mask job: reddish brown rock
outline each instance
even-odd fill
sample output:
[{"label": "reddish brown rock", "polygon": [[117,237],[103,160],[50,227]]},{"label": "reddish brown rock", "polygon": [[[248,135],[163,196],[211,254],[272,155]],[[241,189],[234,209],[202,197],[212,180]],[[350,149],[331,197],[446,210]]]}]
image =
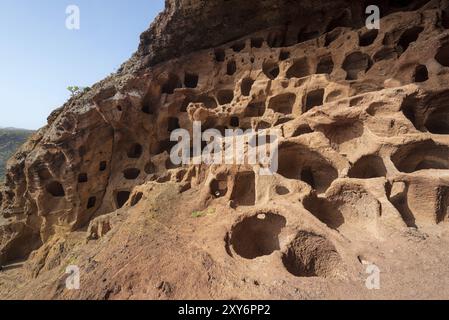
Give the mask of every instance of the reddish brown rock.
[{"label": "reddish brown rock", "polygon": [[[449,49],[447,1],[377,1],[383,12],[380,31],[363,28],[365,3],[349,1],[269,1],[254,3],[238,1],[167,1],[167,8],[143,36],[138,52],[115,74],[69,102],[50,116],[47,124],[9,162],[6,185],[1,194],[0,261],[3,265],[26,258],[25,267],[11,272],[0,290],[0,296],[26,298],[152,298],[156,299],[237,298],[448,298],[449,286],[445,272],[449,256],[443,249],[448,243],[449,174]],[[200,165],[176,166],[169,160],[171,131],[182,127],[192,133],[192,121],[200,121],[204,128],[280,129],[279,170],[274,176],[261,176],[256,165]],[[72,293],[61,288],[62,269],[75,263],[83,272],[83,289]],[[381,292],[365,289],[365,266],[361,262],[375,263],[384,273]],[[31,280],[16,289],[13,282],[26,274]]]}]

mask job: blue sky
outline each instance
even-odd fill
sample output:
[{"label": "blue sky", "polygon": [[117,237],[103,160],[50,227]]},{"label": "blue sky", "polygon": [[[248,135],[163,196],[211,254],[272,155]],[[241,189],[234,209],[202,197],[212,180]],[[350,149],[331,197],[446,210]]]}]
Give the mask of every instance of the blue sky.
[{"label": "blue sky", "polygon": [[[30,129],[37,129],[45,125],[47,116],[56,108],[62,105],[70,95],[66,88],[71,85],[90,86],[113,72],[137,50],[140,33],[147,29],[156,16],[164,8],[164,0],[0,0],[0,127],[14,127]],[[77,5],[80,9],[80,30],[67,30],[66,25],[66,8],[70,5]]]}]

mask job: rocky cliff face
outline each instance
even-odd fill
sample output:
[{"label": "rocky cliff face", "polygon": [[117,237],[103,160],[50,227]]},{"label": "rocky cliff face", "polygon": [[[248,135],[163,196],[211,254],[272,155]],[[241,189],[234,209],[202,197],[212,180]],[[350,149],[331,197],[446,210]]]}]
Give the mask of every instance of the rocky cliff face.
[{"label": "rocky cliff face", "polygon": [[[440,249],[447,243],[449,192],[449,85],[449,21],[446,1],[377,1],[383,15],[380,31],[363,28],[367,3],[350,1],[193,1],[173,0],[144,34],[138,51],[117,73],[93,87],[91,91],[73,99],[49,117],[47,126],[34,135],[9,164],[5,188],[1,193],[0,262],[6,264],[21,259],[28,259],[21,271],[32,279],[27,286],[2,292],[6,296],[110,298],[291,298],[352,297],[364,286],[362,262],[375,263],[389,271],[382,297],[407,297],[408,289],[421,285],[425,296],[435,295],[436,282],[447,295],[449,285],[443,271],[449,255]],[[170,141],[170,132],[181,127],[192,133],[192,121],[200,121],[205,129],[280,129],[279,170],[274,176],[260,176],[257,166],[233,165],[211,166],[202,165],[176,166],[168,158],[174,142]],[[61,267],[75,263],[80,266],[88,289],[67,293],[61,287]],[[421,272],[403,275],[395,260],[415,269],[411,256],[424,262],[431,255],[438,260],[424,277]],[[44,282],[51,283],[51,291],[38,291]]]}]

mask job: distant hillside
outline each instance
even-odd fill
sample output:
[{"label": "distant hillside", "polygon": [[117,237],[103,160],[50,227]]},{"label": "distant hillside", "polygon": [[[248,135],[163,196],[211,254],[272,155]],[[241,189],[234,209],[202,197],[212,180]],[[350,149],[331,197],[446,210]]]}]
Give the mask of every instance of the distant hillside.
[{"label": "distant hillside", "polygon": [[8,160],[14,153],[27,139],[33,132],[33,131],[11,128],[0,128],[0,181],[3,181],[5,172],[6,163]]}]

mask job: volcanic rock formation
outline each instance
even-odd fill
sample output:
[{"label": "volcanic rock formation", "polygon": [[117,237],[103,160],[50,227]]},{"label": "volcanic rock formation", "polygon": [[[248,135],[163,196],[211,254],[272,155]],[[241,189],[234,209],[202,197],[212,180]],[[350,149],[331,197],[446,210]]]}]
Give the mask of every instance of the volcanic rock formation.
[{"label": "volcanic rock formation", "polygon": [[[446,275],[449,253],[444,249],[449,243],[449,1],[315,1],[263,0],[259,1],[215,0],[169,0],[164,11],[142,36],[138,52],[113,75],[73,99],[50,115],[47,126],[38,131],[9,162],[5,185],[0,197],[0,262],[8,269],[0,277],[0,296],[8,298],[88,298],[92,299],[137,298],[171,299],[188,298],[449,298],[449,281]],[[257,165],[174,165],[169,158],[174,143],[169,134],[180,127],[192,132],[192,121],[200,121],[204,129],[280,129],[278,172],[271,176],[260,175]],[[382,12],[381,30],[368,30],[364,25],[367,5],[377,4]],[[64,286],[66,266],[78,265],[81,272],[81,290],[67,291]],[[374,264],[382,271],[381,290],[369,290],[365,287],[366,265]]]}]

